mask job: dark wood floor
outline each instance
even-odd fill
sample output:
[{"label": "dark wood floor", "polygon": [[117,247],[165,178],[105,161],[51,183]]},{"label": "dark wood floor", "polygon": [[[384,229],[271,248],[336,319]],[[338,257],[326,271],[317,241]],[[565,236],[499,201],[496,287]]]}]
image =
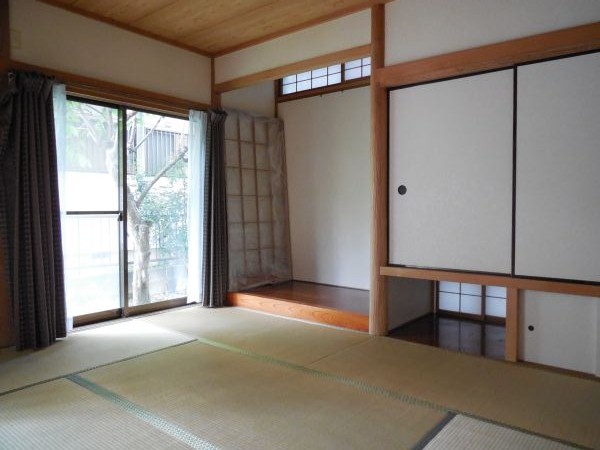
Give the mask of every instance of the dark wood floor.
[{"label": "dark wood floor", "polygon": [[369,321],[369,291],[297,281],[283,283],[237,292],[229,292],[228,297],[228,303],[233,306],[239,306],[282,316],[289,317],[361,331],[368,331]]},{"label": "dark wood floor", "polygon": [[289,282],[256,288],[244,291],[253,294],[267,296],[302,304],[352,312],[367,315],[369,314],[369,292],[370,291],[298,281],[291,281]]},{"label": "dark wood floor", "polygon": [[393,331],[390,337],[442,348],[455,351],[502,360],[504,359],[505,327],[501,325],[483,323],[470,320],[442,317],[431,314],[415,321],[409,323]]}]

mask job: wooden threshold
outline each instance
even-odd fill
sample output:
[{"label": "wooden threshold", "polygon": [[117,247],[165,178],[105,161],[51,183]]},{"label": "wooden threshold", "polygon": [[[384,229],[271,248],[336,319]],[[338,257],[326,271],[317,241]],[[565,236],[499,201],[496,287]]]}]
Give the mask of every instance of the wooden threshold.
[{"label": "wooden threshold", "polygon": [[369,328],[369,319],[368,315],[347,311],[319,306],[315,306],[286,299],[277,298],[260,294],[248,292],[229,292],[227,298],[229,306],[236,306],[269,313],[281,316],[305,320],[311,322],[329,325],[344,328],[360,331],[368,332]]}]

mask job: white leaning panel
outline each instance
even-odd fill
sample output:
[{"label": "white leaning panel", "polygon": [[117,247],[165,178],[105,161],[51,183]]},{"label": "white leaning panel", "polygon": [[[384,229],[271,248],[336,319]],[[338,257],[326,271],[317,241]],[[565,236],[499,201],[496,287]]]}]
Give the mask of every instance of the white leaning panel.
[{"label": "white leaning panel", "polygon": [[[506,273],[511,272],[512,203],[513,69],[404,88],[390,92],[390,171],[389,204],[390,209],[389,254],[390,263],[410,266]],[[400,184],[407,186],[407,193],[402,197],[396,190]]]},{"label": "white leaning panel", "polygon": [[518,67],[517,137],[516,246],[515,271],[517,275],[593,281],[600,282],[600,53],[595,53]]}]

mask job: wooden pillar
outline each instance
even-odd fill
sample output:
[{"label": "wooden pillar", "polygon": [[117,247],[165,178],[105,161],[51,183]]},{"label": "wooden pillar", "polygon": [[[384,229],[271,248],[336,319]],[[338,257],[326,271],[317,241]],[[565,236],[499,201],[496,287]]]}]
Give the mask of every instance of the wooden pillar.
[{"label": "wooden pillar", "polygon": [[221,93],[216,91],[215,86],[215,59],[213,56],[211,59],[211,107],[215,109],[221,109]]},{"label": "wooden pillar", "polygon": [[[6,283],[7,278],[6,273],[6,255],[2,254],[0,249],[0,348],[12,345],[14,342],[14,331],[11,322],[12,311]],[[0,75],[1,79],[0,84],[0,89],[5,87],[7,83],[7,72],[9,67],[10,55],[10,37],[9,14],[9,0],[0,0]],[[5,213],[0,210],[0,214]]]},{"label": "wooden pillar", "polygon": [[388,313],[386,281],[385,277],[381,276],[379,270],[381,266],[387,265],[388,246],[387,237],[387,191],[388,187],[387,146],[387,90],[377,82],[377,72],[386,65],[384,59],[385,37],[385,4],[376,4],[371,9],[371,61],[372,65],[371,86],[371,125],[372,199],[371,252],[371,278],[369,324],[369,333],[373,335],[386,335],[388,331]]},{"label": "wooden pillar", "polygon": [[507,288],[506,315],[505,340],[505,361],[516,362],[518,358],[519,324],[518,316],[519,308],[519,290],[516,288]]}]

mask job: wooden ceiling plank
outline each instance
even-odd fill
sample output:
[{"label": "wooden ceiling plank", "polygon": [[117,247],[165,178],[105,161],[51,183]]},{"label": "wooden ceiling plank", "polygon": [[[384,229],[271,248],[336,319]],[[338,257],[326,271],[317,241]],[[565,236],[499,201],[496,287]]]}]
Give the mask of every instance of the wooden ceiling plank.
[{"label": "wooden ceiling plank", "polygon": [[177,0],[76,0],[72,5],[73,7],[103,16],[129,25],[144,16],[154,12],[172,3]]},{"label": "wooden ceiling plank", "polygon": [[284,2],[288,4],[270,10],[255,11],[252,15],[233,18],[219,27],[212,29],[204,29],[194,36],[190,36],[186,40],[190,45],[201,46],[216,57],[258,44],[285,35],[370,8],[377,1],[353,0],[336,3],[337,9],[323,7],[322,2],[312,0],[305,3],[298,8],[295,3]]}]

